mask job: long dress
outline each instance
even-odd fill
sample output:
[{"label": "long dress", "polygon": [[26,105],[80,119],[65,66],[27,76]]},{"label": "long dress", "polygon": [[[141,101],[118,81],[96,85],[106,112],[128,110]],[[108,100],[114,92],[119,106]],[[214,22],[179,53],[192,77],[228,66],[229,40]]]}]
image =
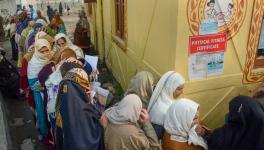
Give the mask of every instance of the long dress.
[{"label": "long dress", "polygon": [[75,31],[74,34],[74,44],[84,49],[89,48],[90,46],[90,29],[89,24],[86,18],[80,18],[80,19],[76,25]]}]

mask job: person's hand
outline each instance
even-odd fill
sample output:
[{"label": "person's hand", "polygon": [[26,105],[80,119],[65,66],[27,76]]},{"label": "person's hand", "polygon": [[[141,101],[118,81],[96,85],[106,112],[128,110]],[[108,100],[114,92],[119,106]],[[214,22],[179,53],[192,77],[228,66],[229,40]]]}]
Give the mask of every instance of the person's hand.
[{"label": "person's hand", "polygon": [[78,64],[82,66],[83,65],[80,61],[73,57],[70,57],[66,59],[65,62],[73,62]]},{"label": "person's hand", "polygon": [[149,117],[148,113],[146,109],[142,109],[140,114],[139,121],[142,125],[144,125],[149,121]]},{"label": "person's hand", "polygon": [[89,87],[87,87],[89,88],[84,91],[87,93],[88,98],[88,102],[91,103],[93,102],[92,91],[93,90]]},{"label": "person's hand", "polygon": [[106,128],[108,123],[108,119],[104,113],[99,120],[99,121],[103,128]]},{"label": "person's hand", "polygon": [[197,134],[197,135],[202,136],[204,136],[206,132],[206,129],[204,128],[200,125],[198,125],[195,130]]}]

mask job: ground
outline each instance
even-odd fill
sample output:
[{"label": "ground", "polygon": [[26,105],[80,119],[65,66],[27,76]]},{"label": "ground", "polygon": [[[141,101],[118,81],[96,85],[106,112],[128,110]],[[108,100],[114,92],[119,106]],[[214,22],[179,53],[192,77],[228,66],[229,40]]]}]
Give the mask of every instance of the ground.
[{"label": "ground", "polygon": [[[12,146],[14,150],[19,150],[22,143],[24,139],[30,139],[34,145],[34,149],[39,150],[45,150],[46,148],[38,141],[36,129],[34,123],[32,114],[27,103],[27,100],[23,98],[12,98],[4,97],[4,101],[3,103],[7,120],[8,122],[10,133],[10,137],[12,142]],[[123,97],[123,91],[120,85],[116,81],[113,76],[108,70],[103,62],[99,62],[98,67],[99,72],[100,72],[99,76],[99,80],[102,84],[102,87],[110,90],[112,95],[111,99],[113,104],[118,101]],[[69,17],[65,11],[64,15],[62,17],[65,23],[68,34],[72,38],[75,27],[75,25],[78,19],[78,10],[71,10]],[[11,46],[8,40],[0,43],[0,47],[2,47],[7,51],[6,57],[10,60],[11,58]],[[97,53],[96,50],[93,50],[92,54]],[[11,61],[15,66],[17,62]],[[76,7],[79,8],[81,7]]]}]

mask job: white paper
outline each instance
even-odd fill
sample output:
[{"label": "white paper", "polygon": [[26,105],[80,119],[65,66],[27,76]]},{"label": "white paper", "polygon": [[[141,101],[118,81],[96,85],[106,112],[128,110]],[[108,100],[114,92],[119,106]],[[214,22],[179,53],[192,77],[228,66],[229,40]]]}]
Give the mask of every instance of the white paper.
[{"label": "white paper", "polygon": [[106,99],[107,98],[109,94],[109,90],[104,89],[100,87],[98,87],[97,86],[96,91],[98,94]]},{"label": "white paper", "polygon": [[94,97],[96,94],[96,93],[93,89],[91,92],[91,97],[94,98]]},{"label": "white paper", "polygon": [[95,56],[85,55],[85,59],[91,66],[94,72],[94,70],[97,70],[98,58],[98,56]]},{"label": "white paper", "polygon": [[207,62],[208,58],[207,60],[207,54],[201,53],[195,53],[197,54],[192,54],[189,58],[189,79],[192,80],[197,80],[206,78],[207,74],[207,68],[208,60]]}]

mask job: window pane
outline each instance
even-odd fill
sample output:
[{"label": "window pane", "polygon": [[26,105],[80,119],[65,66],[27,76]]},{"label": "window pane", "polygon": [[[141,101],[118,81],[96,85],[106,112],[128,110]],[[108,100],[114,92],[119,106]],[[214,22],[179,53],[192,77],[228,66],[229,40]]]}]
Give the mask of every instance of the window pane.
[{"label": "window pane", "polygon": [[115,0],[115,13],[116,31],[117,36],[118,36],[123,39],[124,37],[124,0]]},{"label": "window pane", "polygon": [[256,57],[255,61],[254,68],[264,68],[264,19],[263,17],[261,28],[259,39],[259,43],[256,55]]}]

